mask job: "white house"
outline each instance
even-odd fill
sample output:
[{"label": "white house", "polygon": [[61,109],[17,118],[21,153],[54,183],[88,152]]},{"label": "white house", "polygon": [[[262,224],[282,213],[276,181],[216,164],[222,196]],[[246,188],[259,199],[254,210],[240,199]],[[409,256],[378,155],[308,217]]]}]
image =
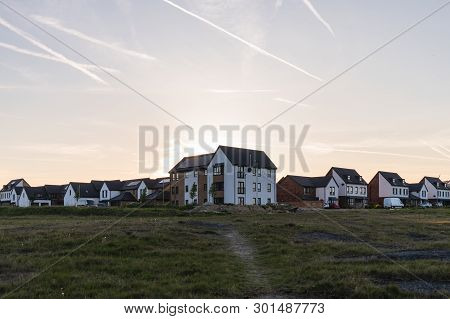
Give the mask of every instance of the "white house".
[{"label": "white house", "polygon": [[43,206],[51,206],[51,200],[48,195],[46,191],[45,187],[24,187],[18,200],[18,207]]},{"label": "white house", "polygon": [[442,205],[450,205],[450,189],[449,185],[443,182],[439,178],[433,177],[424,177],[420,183],[424,183],[428,190],[428,197],[429,201],[435,204]]},{"label": "white house", "polygon": [[[13,191],[16,187],[22,188],[31,186],[23,179],[17,179],[11,181],[7,184],[3,186],[3,187],[0,191],[0,205],[11,205],[11,204],[15,205],[17,202],[17,196],[17,195],[23,190],[19,189],[13,194]],[[13,195],[16,195],[15,199]]]},{"label": "white house", "polygon": [[100,192],[95,183],[81,183],[71,182],[68,186],[64,196],[64,206],[78,206],[97,205],[100,200],[99,195],[100,197]]},{"label": "white house", "polygon": [[369,184],[370,203],[375,204],[384,205],[384,198],[399,198],[405,204],[409,198],[409,187],[405,180],[396,173],[379,171],[374,177]]},{"label": "white house", "polygon": [[[267,155],[261,151],[238,148],[223,146],[219,146],[214,153],[183,158],[170,172],[171,178],[171,199],[172,203],[180,205],[200,203],[207,202],[221,204],[262,205],[276,203],[276,167]],[[193,187],[197,190],[191,199],[191,192]]]},{"label": "white house", "polygon": [[363,178],[356,170],[344,168],[332,167],[326,175],[327,176],[332,176],[335,180],[339,187],[338,191],[339,201],[339,206],[342,208],[362,208],[366,206],[368,202],[368,189],[366,181]]},{"label": "white house", "polygon": [[418,206],[422,204],[424,204],[428,202],[428,190],[425,184],[426,183],[418,183],[414,184],[408,184],[409,190],[409,204],[412,206]]}]

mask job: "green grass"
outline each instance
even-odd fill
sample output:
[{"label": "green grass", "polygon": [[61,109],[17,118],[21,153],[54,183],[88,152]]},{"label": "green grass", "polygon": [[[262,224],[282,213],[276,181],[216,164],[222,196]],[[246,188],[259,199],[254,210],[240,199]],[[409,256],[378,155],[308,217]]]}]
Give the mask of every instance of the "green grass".
[{"label": "green grass", "polygon": [[[342,210],[298,213],[196,213],[170,208],[123,209],[115,208],[0,208],[0,296],[11,298],[246,298],[269,297],[304,298],[440,298],[450,295],[450,209],[414,210]],[[42,273],[47,267],[90,239],[116,221],[130,213],[122,221]],[[393,260],[379,257],[387,253]],[[37,275],[35,279],[23,285],[29,279]]]}]

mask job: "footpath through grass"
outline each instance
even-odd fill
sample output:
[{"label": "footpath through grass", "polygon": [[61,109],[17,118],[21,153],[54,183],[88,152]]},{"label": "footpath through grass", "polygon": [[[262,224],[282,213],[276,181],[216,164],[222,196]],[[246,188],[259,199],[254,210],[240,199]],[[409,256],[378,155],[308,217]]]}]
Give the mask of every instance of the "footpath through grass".
[{"label": "footpath through grass", "polygon": [[[384,210],[344,210],[296,213],[196,213],[168,208],[125,209],[93,208],[0,208],[0,296],[11,298],[250,298],[254,297],[317,298],[370,298],[427,297],[442,298],[450,294],[450,209],[388,211]],[[131,215],[42,274],[42,270],[131,211]],[[9,293],[37,274],[36,278],[11,294]]]}]

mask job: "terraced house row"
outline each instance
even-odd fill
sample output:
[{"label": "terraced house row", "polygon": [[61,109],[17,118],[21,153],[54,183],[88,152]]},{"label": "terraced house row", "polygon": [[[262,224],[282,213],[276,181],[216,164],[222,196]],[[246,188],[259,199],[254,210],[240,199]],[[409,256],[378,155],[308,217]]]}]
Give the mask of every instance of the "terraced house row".
[{"label": "terraced house row", "polygon": [[26,207],[34,205],[41,206],[61,205],[68,206],[119,206],[140,201],[170,203],[178,206],[208,203],[243,205],[268,205],[276,203],[288,203],[299,207],[362,208],[369,206],[383,205],[384,199],[397,199],[405,205],[412,206],[450,206],[450,184],[436,177],[425,177],[417,183],[409,184],[398,173],[380,171],[368,182],[353,168],[332,167],[325,175],[316,177],[288,175],[277,181],[277,168],[267,154],[263,151],[225,146],[219,146],[215,152],[182,158],[169,172],[170,177],[154,179],[147,178],[130,180],[92,181],[87,183],[71,182],[65,185],[46,185],[38,187],[32,187],[23,179],[14,180],[5,185],[0,192],[0,204]]}]

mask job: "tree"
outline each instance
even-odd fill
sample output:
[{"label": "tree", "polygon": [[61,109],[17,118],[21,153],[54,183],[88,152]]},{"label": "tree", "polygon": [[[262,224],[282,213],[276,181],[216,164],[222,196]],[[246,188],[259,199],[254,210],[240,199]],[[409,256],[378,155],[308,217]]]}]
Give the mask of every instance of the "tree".
[{"label": "tree", "polygon": [[146,199],[147,192],[146,189],[142,189],[144,190],[141,190],[140,195],[140,201],[141,203],[145,203]]},{"label": "tree", "polygon": [[216,185],[213,183],[210,188],[209,190],[209,194],[213,199],[213,203],[216,195],[217,188],[216,190]]},{"label": "tree", "polygon": [[76,205],[75,203],[76,208],[78,206],[78,202],[81,197],[80,185],[78,185],[78,189],[75,189],[74,197],[76,200]]},{"label": "tree", "polygon": [[190,196],[192,203],[194,200],[197,196],[197,185],[198,184],[194,183],[191,188],[190,192]]}]

